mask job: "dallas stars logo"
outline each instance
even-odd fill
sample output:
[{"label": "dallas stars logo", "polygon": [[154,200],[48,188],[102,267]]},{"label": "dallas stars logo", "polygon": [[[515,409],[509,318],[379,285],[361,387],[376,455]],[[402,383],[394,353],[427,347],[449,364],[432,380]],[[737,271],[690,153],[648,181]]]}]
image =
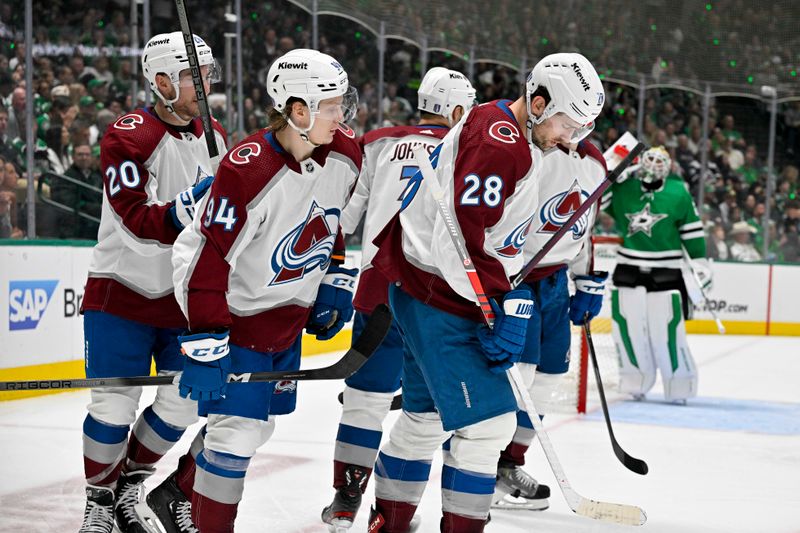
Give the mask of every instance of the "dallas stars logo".
[{"label": "dallas stars logo", "polygon": [[650,205],[648,202],[640,212],[636,213],[626,214],[625,216],[629,219],[628,236],[632,235],[639,231],[645,233],[648,237],[652,237],[652,226],[660,220],[668,217],[668,214],[652,214],[650,210]]}]

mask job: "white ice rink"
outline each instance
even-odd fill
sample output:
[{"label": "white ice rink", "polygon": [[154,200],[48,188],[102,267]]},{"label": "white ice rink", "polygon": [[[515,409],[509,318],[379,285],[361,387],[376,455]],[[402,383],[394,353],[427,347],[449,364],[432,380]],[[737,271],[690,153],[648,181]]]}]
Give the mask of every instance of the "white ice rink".
[{"label": "white ice rink", "polygon": [[[687,407],[667,406],[655,398],[645,403],[615,401],[611,409],[617,439],[627,452],[648,462],[651,472],[643,478],[626,470],[613,455],[601,413],[596,409],[587,416],[550,416],[544,421],[571,484],[584,497],[639,505],[647,512],[648,522],[638,531],[672,533],[800,533],[800,338],[690,336],[690,343],[700,368],[700,396]],[[76,532],[81,521],[84,502],[81,447],[81,428],[89,393],[80,391],[32,399],[0,403],[0,532]],[[298,409],[293,415],[279,418],[275,435],[252,461],[237,522],[237,532],[326,532],[318,513],[331,498],[332,452],[340,411],[336,397],[342,386],[340,382],[300,383]],[[634,531],[638,528],[608,525],[579,517],[569,511],[537,443],[529,450],[527,469],[552,488],[551,508],[543,512],[495,511],[488,532],[593,532]],[[439,531],[441,458],[437,456],[426,493],[419,509],[423,532]],[[147,485],[152,488],[172,470],[195,432],[194,427],[160,464],[160,469]],[[373,492],[371,484],[353,532],[364,532]],[[306,366],[325,366],[336,356],[319,356],[303,360]]]}]

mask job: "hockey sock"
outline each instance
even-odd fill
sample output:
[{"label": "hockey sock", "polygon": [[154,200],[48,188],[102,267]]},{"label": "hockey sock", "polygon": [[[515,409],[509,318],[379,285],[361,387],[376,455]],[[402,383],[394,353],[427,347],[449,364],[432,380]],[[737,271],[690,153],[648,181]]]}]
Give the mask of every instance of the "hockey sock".
[{"label": "hockey sock", "polygon": [[122,460],[124,456],[129,426],[115,426],[99,421],[87,414],[83,426],[83,447],[85,476],[88,484],[98,486],[114,486],[119,477],[122,466]]},{"label": "hockey sock", "polygon": [[482,519],[472,518],[447,512],[444,513],[440,523],[440,531],[448,533],[478,533],[483,532],[486,523],[486,519]]},{"label": "hockey sock", "polygon": [[238,506],[242,496],[246,471],[249,464],[250,458],[204,449],[196,457],[196,466],[194,489],[192,496],[192,520],[196,527],[204,533],[228,533],[233,532]]},{"label": "hockey sock", "polygon": [[441,524],[441,531],[463,532],[481,531],[490,507],[495,487],[496,473],[484,473],[472,471],[457,467],[457,462],[451,453],[451,445],[455,436],[445,442],[443,446],[443,456],[444,462],[441,480],[443,518]]},{"label": "hockey sock", "polygon": [[148,406],[142,413],[134,425],[128,446],[126,470],[135,470],[143,468],[149,468],[159,460],[181,437],[186,429],[173,426],[162,419],[153,411],[152,406]]},{"label": "hockey sock", "polygon": [[376,483],[376,508],[385,521],[381,532],[404,532],[408,530],[412,518],[422,496],[430,474],[431,461],[407,460],[390,456],[380,451],[375,467]]},{"label": "hockey sock", "polygon": [[500,453],[500,464],[522,466],[526,463],[524,456],[533,441],[535,434],[530,419],[525,411],[519,411],[516,413],[517,423],[517,427],[511,441],[505,449]]},{"label": "hockey sock", "polygon": [[381,443],[382,432],[355,427],[340,423],[337,435],[334,459],[334,478],[333,485],[336,490],[347,485],[346,472],[348,466],[353,465],[360,467],[366,474],[361,486],[362,494],[365,490],[373,468],[369,466],[374,464]]},{"label": "hockey sock", "polygon": [[194,483],[196,467],[196,456],[203,450],[204,444],[204,439],[206,431],[205,425],[198,433],[192,443],[189,452],[181,457],[178,464],[178,468],[176,474],[176,483],[183,493],[188,497],[192,495]]}]

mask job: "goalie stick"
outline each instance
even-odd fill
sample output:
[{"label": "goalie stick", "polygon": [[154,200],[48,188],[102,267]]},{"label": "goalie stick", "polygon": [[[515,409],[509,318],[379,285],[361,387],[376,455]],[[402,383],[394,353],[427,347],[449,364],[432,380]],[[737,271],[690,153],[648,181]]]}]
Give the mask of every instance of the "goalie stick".
[{"label": "goalie stick", "polygon": [[[293,380],[338,380],[347,378],[360,368],[381,343],[391,326],[392,316],[386,304],[381,304],[373,311],[362,333],[349,350],[334,364],[323,368],[300,370],[259,372],[228,375],[227,382],[259,382]],[[48,390],[104,387],[152,386],[172,383],[177,376],[137,376],[139,377],[82,378],[59,380],[9,381],[0,382],[0,391]]]},{"label": "goalie stick", "polygon": [[600,373],[599,367],[591,333],[589,313],[587,312],[584,318],[584,332],[587,342],[589,351],[593,365],[594,373],[598,388],[601,404],[613,450],[616,456],[623,465],[631,471],[641,475],[646,475],[649,470],[648,465],[642,460],[629,455],[618,443],[614,434]]},{"label": "goalie stick", "polygon": [[194,42],[194,37],[187,14],[186,0],[175,0],[180,25],[188,60],[193,84],[200,113],[200,117],[209,156],[211,161],[212,173],[216,175],[220,160],[216,138],[212,125],[210,112],[204,87],[202,82],[199,62]]},{"label": "goalie stick", "polygon": [[[575,513],[585,517],[608,522],[627,525],[643,525],[646,521],[646,516],[643,510],[636,506],[591,500],[580,495],[571,487],[542,422],[537,413],[532,400],[517,366],[513,365],[507,372],[510,381],[523,403],[536,432],[546,457],[561,490],[569,506]],[[453,218],[426,151],[418,146],[414,151],[422,176],[437,204],[439,212],[447,227],[448,233],[462,263],[465,273],[476,296],[485,321],[489,327],[493,326],[495,317],[476,270],[466,249],[465,242]],[[570,228],[577,218],[573,216],[564,226]],[[583,205],[597,199],[598,195],[593,199],[589,198]]]}]

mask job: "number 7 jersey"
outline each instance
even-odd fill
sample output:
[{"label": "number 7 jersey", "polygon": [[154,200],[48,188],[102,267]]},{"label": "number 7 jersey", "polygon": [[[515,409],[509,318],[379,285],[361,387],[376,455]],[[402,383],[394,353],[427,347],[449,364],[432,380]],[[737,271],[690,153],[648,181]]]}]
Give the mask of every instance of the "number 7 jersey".
[{"label": "number 7 jersey", "polygon": [[379,303],[386,303],[388,282],[370,263],[378,250],[372,241],[398,211],[413,199],[420,187],[420,180],[414,178],[418,169],[413,149],[421,145],[429,155],[450,129],[444,125],[418,125],[381,128],[367,133],[360,140],[364,159],[361,172],[353,194],[342,214],[342,231],[347,235],[354,232],[362,216],[365,216],[362,237],[362,262],[358,288],[354,300],[355,309],[369,314]]}]

